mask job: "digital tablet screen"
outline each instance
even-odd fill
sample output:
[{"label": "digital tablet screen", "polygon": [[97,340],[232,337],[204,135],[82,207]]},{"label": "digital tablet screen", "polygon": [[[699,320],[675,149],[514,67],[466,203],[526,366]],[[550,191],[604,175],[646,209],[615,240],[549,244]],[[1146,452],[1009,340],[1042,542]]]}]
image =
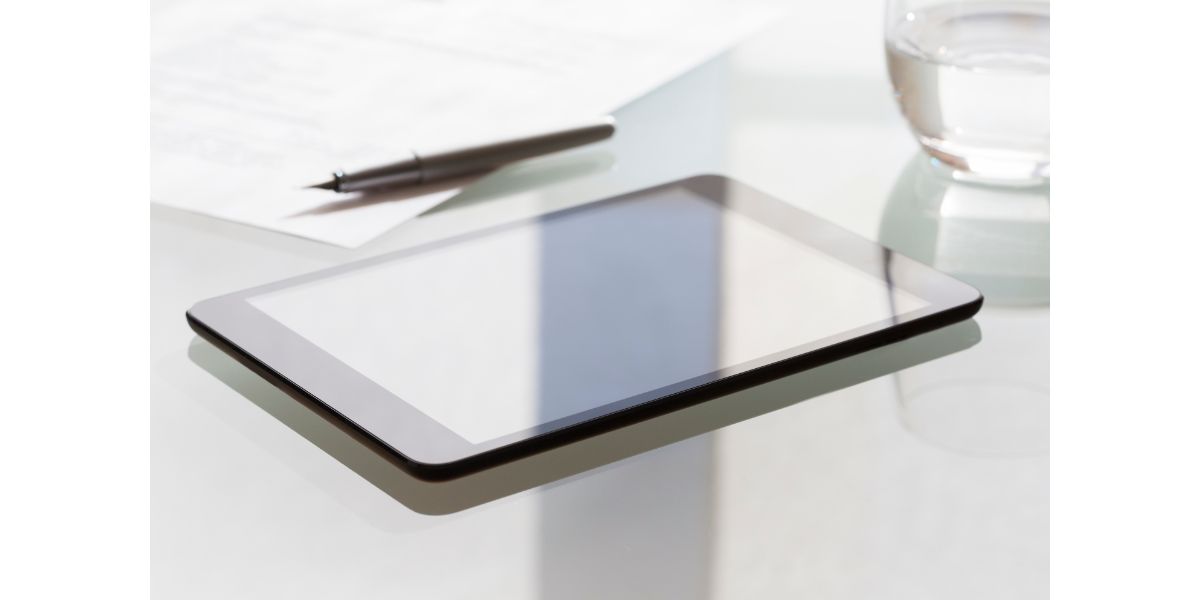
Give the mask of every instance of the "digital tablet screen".
[{"label": "digital tablet screen", "polygon": [[247,298],[253,306],[471,443],[481,443],[692,378],[712,373],[924,307],[929,303],[750,218],[681,187],[667,187],[648,195],[555,214],[464,241],[404,256],[323,279]]}]

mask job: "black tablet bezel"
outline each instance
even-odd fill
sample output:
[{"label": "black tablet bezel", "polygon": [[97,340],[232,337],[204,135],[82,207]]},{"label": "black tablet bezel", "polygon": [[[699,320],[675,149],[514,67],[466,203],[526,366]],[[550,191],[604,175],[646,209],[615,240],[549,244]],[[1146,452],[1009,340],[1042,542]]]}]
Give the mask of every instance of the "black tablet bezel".
[{"label": "black tablet bezel", "polygon": [[[983,301],[979,292],[966,284],[737,181],[716,175],[701,175],[412,248],[201,301],[187,312],[187,320],[195,331],[278,386],[302,394],[372,440],[415,475],[428,479],[446,479],[461,475],[750,386],[965,319],[977,312]],[[747,216],[883,281],[890,290],[899,289],[930,302],[928,306],[816,341],[694,378],[474,445],[251,305],[249,298],[357,270],[402,257],[496,233],[503,230],[649,194],[677,186]]]}]

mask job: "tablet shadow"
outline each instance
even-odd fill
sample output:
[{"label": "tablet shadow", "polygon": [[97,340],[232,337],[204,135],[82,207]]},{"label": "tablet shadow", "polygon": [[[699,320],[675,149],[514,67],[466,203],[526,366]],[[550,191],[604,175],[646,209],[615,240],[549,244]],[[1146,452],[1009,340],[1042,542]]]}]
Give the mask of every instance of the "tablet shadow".
[{"label": "tablet shadow", "polygon": [[200,338],[194,338],[188,349],[189,359],[409,509],[427,515],[450,514],[555,481],[705,433],[822,395],[969,348],[980,341],[980,330],[972,319],[723,397],[454,480],[439,482],[422,481],[403,471],[393,459],[379,451],[356,430],[317,411],[309,400],[280,390]]}]

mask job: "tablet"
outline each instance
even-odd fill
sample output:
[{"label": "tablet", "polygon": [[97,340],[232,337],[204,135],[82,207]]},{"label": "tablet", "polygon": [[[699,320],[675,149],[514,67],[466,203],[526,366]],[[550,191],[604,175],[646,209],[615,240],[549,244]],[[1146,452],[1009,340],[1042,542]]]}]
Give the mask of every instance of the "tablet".
[{"label": "tablet", "polygon": [[736,181],[719,176],[699,176],[206,300],[191,307],[186,316],[195,331],[275,384],[362,433],[413,475],[434,480],[456,477],[969,318],[983,303],[976,289]]}]

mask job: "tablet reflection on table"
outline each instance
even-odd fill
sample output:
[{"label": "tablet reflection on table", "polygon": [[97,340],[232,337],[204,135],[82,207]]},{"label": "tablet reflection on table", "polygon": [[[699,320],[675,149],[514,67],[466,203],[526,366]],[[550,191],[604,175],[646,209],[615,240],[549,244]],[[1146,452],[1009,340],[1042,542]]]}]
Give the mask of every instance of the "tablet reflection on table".
[{"label": "tablet reflection on table", "polygon": [[578,474],[856,384],[969,348],[980,340],[979,328],[974,321],[966,321],[746,390],[456,480],[434,483],[414,478],[364,440],[359,432],[316,411],[303,399],[289,396],[228,356],[197,337],[188,349],[189,359],[396,500],[416,512],[433,515],[452,513]]}]

